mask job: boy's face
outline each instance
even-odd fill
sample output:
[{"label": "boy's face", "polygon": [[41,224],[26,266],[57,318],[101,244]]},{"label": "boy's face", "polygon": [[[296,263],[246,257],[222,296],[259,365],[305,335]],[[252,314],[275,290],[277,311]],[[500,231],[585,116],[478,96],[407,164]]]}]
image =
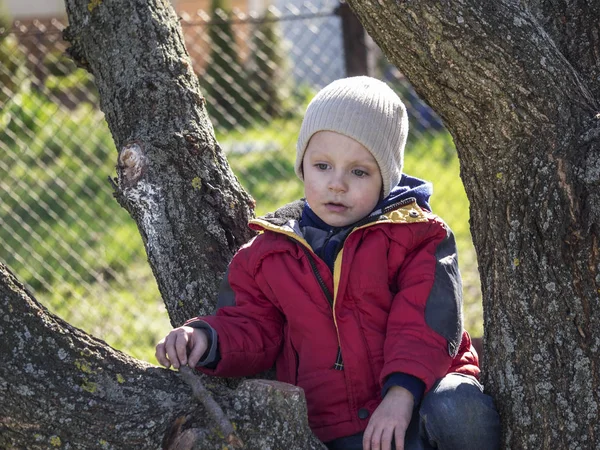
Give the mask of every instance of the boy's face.
[{"label": "boy's face", "polygon": [[370,152],[361,144],[349,137],[330,131],[319,131],[312,136],[306,149],[303,161],[303,172],[305,196],[312,210],[324,221],[330,226],[341,227],[349,225],[367,216],[379,201],[382,189],[382,180],[378,164]]}]

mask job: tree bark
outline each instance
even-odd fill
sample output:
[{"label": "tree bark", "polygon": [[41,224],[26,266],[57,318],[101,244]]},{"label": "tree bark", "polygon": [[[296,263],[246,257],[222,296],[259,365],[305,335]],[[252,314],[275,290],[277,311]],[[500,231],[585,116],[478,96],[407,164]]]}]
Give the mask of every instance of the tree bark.
[{"label": "tree bark", "polygon": [[177,326],[193,316],[212,313],[220,280],[234,252],[253,235],[246,225],[253,212],[253,200],[241,187],[231,171],[217,142],[205,108],[205,100],[199,89],[199,82],[192,68],[176,15],[167,1],[157,0],[142,2],[133,1],[66,0],[69,25],[64,34],[71,44],[70,55],[93,74],[100,96],[100,103],[118,150],[117,182],[114,186],[116,198],[136,222],[143,239],[151,266],[173,325]]},{"label": "tree bark", "polygon": [[[2,357],[0,374],[0,449],[47,449],[51,448],[90,449],[176,449],[221,450],[227,446],[217,422],[192,395],[192,390],[178,372],[162,369],[129,357],[66,323],[43,308],[35,300],[6,268],[0,264],[0,353]],[[234,391],[212,377],[201,377],[205,387],[224,411],[248,449],[322,449],[322,445],[311,432],[307,421],[306,406],[302,390],[293,386],[266,380],[245,380]]]},{"label": "tree bark", "polygon": [[600,216],[600,202],[599,29],[599,10],[587,1],[490,2],[465,1],[453,2],[406,2],[348,0],[352,8],[388,58],[407,76],[418,92],[440,114],[454,138],[461,165],[461,176],[471,204],[471,227],[482,279],[484,310],[485,385],[495,399],[502,417],[504,449],[574,448],[600,448],[599,391],[600,348],[598,296],[600,285],[598,251],[598,224]]}]

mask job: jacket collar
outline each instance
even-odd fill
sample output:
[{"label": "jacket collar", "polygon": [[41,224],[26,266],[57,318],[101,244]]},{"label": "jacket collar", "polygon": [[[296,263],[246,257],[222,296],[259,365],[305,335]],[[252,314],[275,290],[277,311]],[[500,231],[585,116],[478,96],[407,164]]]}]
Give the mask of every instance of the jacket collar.
[{"label": "jacket collar", "polygon": [[[305,199],[300,199],[284,206],[271,213],[268,213],[261,217],[250,220],[249,227],[257,231],[263,231],[268,230],[285,234],[296,238],[298,237],[303,238],[300,228],[300,221],[305,203]],[[364,219],[354,224],[354,229],[362,228],[383,223],[388,223],[399,224],[406,223],[423,222],[427,221],[427,211],[420,207],[415,198],[409,197],[386,206],[382,209],[378,209]]]}]

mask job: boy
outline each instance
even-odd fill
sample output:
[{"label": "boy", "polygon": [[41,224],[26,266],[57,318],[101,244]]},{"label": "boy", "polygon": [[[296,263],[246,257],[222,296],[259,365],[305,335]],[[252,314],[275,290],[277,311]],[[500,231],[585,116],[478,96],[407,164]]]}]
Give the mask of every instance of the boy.
[{"label": "boy", "polygon": [[304,182],[306,199],[287,205],[274,213],[250,222],[252,228],[262,233],[240,249],[231,262],[216,316],[197,318],[172,331],[157,344],[156,355],[161,365],[179,367],[186,364],[208,374],[231,377],[253,375],[276,365],[277,379],[304,388],[311,429],[331,449],[389,450],[394,444],[396,449],[493,449],[499,446],[499,420],[490,398],[482,393],[477,356],[462,325],[462,295],[453,236],[447,226],[429,210],[430,184],[402,174],[403,154],[408,128],[407,111],[399,98],[386,84],[370,77],[354,77],[335,81],[319,92],[307,107],[297,145],[296,173]]}]

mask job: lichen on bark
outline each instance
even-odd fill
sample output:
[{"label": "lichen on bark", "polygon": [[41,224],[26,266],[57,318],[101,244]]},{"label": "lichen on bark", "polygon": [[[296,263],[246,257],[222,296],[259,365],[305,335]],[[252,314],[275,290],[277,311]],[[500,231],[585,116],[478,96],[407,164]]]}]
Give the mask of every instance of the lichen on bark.
[{"label": "lichen on bark", "polygon": [[[69,325],[43,308],[5,266],[0,264],[0,353],[3,357],[0,367],[0,425],[0,449],[47,449],[52,447],[79,449],[101,448],[112,449],[155,449],[167,444],[169,438],[187,432],[203,438],[179,442],[193,442],[192,447],[178,446],[182,449],[222,450],[225,444],[217,424],[193,396],[191,390],[178,373],[141,362],[111,348],[105,343]],[[248,449],[321,449],[322,445],[308,428],[304,395],[300,389],[293,386],[258,380],[247,380],[236,389],[229,388],[219,380],[206,377],[204,384],[230,420],[237,425],[237,431]]]}]

